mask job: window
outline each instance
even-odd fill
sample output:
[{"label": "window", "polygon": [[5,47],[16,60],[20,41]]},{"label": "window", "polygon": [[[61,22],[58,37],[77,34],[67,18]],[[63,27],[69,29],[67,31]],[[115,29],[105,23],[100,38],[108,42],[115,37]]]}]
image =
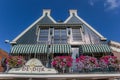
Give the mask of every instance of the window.
[{"label": "window", "polygon": [[63,43],[63,44],[67,42],[67,34],[66,29],[54,29],[54,43],[56,44]]},{"label": "window", "polygon": [[82,39],[80,28],[76,29],[72,29],[72,35],[73,41],[81,41]]},{"label": "window", "polygon": [[49,29],[40,29],[39,36],[39,42],[45,43],[48,42]]}]

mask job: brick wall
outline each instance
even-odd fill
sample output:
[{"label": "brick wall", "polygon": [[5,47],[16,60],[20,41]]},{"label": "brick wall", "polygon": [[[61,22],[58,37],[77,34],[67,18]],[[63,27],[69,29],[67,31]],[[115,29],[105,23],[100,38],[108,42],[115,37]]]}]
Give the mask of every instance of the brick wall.
[{"label": "brick wall", "polygon": [[1,64],[2,57],[3,58],[4,58],[8,57],[8,53],[1,49],[0,50],[0,72],[3,72],[4,70]]}]

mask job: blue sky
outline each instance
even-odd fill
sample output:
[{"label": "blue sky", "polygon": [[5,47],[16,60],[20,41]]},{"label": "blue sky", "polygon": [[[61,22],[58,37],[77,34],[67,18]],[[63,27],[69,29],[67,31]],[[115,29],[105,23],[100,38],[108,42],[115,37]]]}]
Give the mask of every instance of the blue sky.
[{"label": "blue sky", "polygon": [[109,40],[112,40],[120,42],[120,4],[120,0],[0,0],[0,48],[9,52],[10,45],[9,44],[5,44],[4,41],[7,39],[11,41],[12,40],[17,36],[25,29],[37,19],[42,15],[42,10],[45,9],[51,9],[51,15],[56,21],[61,20],[66,20],[66,19],[69,15],[68,10],[71,9],[77,9],[78,11],[78,15],[94,28],[105,37]]}]

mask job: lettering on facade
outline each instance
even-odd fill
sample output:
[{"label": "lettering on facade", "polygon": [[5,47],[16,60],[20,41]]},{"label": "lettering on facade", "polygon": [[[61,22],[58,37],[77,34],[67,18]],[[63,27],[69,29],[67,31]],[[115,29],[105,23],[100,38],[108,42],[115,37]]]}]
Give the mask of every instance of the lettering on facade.
[{"label": "lettering on facade", "polygon": [[45,71],[45,70],[44,66],[34,66],[26,65],[22,67],[22,71],[32,71],[30,72],[34,71],[41,72],[41,71]]},{"label": "lettering on facade", "polygon": [[58,73],[55,69],[51,68],[46,68],[42,63],[40,60],[33,58],[34,59],[30,59],[30,60],[26,62],[26,64],[19,68],[13,68],[8,71],[8,73],[32,73],[40,74],[44,73],[42,74],[51,73]]}]

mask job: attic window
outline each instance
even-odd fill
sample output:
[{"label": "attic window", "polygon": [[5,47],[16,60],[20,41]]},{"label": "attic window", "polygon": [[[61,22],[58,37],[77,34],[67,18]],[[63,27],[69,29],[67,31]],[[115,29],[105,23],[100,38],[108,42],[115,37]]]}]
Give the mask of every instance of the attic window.
[{"label": "attic window", "polygon": [[62,23],[64,21],[62,20],[58,20],[59,23]]},{"label": "attic window", "polygon": [[75,13],[72,13],[73,16],[75,16]]},{"label": "attic window", "polygon": [[45,15],[46,16],[49,14],[46,12]]}]

